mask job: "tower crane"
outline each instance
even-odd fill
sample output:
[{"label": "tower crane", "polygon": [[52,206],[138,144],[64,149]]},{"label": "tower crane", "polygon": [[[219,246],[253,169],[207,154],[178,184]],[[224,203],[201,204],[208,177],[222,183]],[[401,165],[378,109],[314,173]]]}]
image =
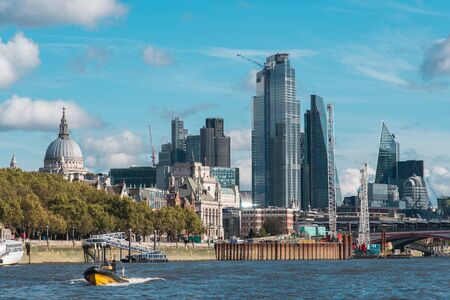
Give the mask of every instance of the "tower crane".
[{"label": "tower crane", "polygon": [[329,230],[330,240],[336,240],[337,236],[337,224],[336,201],[336,178],[334,157],[335,155],[334,150],[335,146],[334,129],[334,110],[332,104],[327,104],[328,118],[327,130],[328,138],[327,144],[328,152],[327,150],[328,166],[328,198]]},{"label": "tower crane", "polygon": [[148,126],[149,130],[149,135],[151,151],[151,156],[152,164],[154,167],[156,158],[156,153],[153,143],[152,138],[152,134],[151,127],[150,125]]},{"label": "tower crane", "polygon": [[370,225],[369,220],[368,197],[368,163],[366,162],[363,167],[360,171],[361,176],[360,181],[359,198],[360,206],[359,227],[357,243],[359,247],[363,245],[368,246],[370,243]]},{"label": "tower crane", "polygon": [[245,56],[241,54],[237,54],[237,56],[242,58],[259,66],[259,67],[263,68],[266,66],[256,61]]}]

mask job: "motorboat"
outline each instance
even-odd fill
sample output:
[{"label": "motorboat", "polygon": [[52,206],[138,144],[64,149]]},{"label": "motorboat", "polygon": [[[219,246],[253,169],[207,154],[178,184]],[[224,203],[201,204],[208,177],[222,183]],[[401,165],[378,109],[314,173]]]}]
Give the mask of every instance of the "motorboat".
[{"label": "motorboat", "polygon": [[119,276],[117,272],[117,266],[116,262],[108,262],[106,261],[100,264],[90,267],[84,272],[84,278],[90,283],[97,286],[118,283],[127,283],[130,281],[124,277],[124,269],[122,266],[122,274]]}]

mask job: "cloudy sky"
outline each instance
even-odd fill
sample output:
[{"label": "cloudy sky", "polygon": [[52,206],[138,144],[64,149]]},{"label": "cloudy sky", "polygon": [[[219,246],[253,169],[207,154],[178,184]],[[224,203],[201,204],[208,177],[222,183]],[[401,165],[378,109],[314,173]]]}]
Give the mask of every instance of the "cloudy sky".
[{"label": "cloudy sky", "polygon": [[326,102],[335,104],[337,163],[344,194],[354,193],[358,182],[358,168],[367,160],[375,170],[380,127],[383,119],[400,144],[402,159],[424,159],[429,180],[436,194],[450,194],[450,22],[450,5],[442,1],[366,1],[275,1],[230,1],[24,0],[0,0],[0,165],[7,166],[14,151],[21,167],[27,170],[36,170],[42,165],[46,147],[56,137],[62,105],[67,107],[71,134],[79,143],[84,153],[87,168],[102,172],[112,167],[149,164],[148,124],[152,125],[155,147],[169,140],[171,111],[185,120],[190,133],[197,134],[206,117],[219,116],[224,118],[227,132],[232,136],[233,165],[241,167],[243,189],[250,186],[250,152],[251,98],[255,90],[254,76],[258,66],[235,56],[238,52],[262,63],[267,55],[282,51],[290,53],[297,77],[297,95],[300,99],[303,113],[309,106],[309,94],[323,95]]}]

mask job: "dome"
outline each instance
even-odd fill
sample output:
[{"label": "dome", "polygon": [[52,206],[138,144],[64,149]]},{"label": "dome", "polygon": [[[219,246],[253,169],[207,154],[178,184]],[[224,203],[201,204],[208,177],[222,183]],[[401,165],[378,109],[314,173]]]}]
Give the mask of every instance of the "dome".
[{"label": "dome", "polygon": [[63,156],[65,160],[78,159],[82,159],[82,153],[80,148],[78,144],[74,140],[67,138],[61,138],[59,137],[51,143],[48,147],[46,151],[45,160],[60,160]]}]

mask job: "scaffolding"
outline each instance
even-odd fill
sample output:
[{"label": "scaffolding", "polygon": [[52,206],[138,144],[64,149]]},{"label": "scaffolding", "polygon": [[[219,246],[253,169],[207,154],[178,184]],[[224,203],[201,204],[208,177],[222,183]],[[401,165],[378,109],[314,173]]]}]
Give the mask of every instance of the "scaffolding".
[{"label": "scaffolding", "polygon": [[336,202],[336,181],[335,183],[336,176],[335,171],[336,171],[334,158],[335,154],[334,151],[335,147],[334,128],[334,110],[332,105],[328,103],[327,107],[328,115],[328,128],[327,126],[328,143],[327,147],[328,149],[327,153],[328,157],[328,202],[329,226],[329,234],[331,240],[336,240],[337,236],[337,225]]},{"label": "scaffolding", "polygon": [[370,225],[369,220],[368,197],[368,163],[365,163],[363,168],[360,170],[361,176],[360,180],[359,199],[360,205],[359,226],[358,237],[357,241],[359,246],[364,245],[368,246],[370,243]]}]

